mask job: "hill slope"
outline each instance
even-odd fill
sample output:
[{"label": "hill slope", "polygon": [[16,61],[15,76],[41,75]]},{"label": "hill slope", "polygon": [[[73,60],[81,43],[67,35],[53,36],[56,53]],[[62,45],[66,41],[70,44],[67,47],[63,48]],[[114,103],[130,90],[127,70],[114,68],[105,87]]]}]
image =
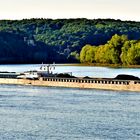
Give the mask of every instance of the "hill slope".
[{"label": "hill slope", "polygon": [[22,20],[1,20],[0,23],[0,63],[40,63],[42,62],[47,63],[51,63],[54,61],[59,63],[63,63],[78,62],[77,58],[83,46],[87,44],[96,45],[102,45],[106,43],[114,34],[123,35],[127,35],[128,39],[135,40],[140,39],[140,22],[127,21],[123,21],[110,19],[97,19],[93,20],[83,19],[59,19],[55,20],[49,19],[26,19]]}]

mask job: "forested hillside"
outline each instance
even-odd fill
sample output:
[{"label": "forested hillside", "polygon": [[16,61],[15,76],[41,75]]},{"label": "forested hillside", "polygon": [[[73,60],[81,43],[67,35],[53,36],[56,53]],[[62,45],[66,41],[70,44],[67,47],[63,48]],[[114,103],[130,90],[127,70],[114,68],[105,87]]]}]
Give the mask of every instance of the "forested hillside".
[{"label": "forested hillside", "polygon": [[[59,19],[55,20],[49,19],[25,19],[23,20],[1,20],[0,23],[0,63],[42,63],[42,62],[46,63],[50,63],[54,62],[59,63],[66,63],[79,62],[80,60],[79,58],[81,50],[85,45],[89,44],[95,48],[105,44],[116,34],[121,35],[126,35],[128,40],[140,40],[140,22],[127,21],[123,21],[110,19],[97,19],[93,20],[83,19]],[[120,58],[114,62],[114,60],[103,62],[98,59],[97,62],[104,63],[116,63],[121,63],[124,58]],[[109,49],[103,49],[107,52]],[[125,63],[132,64],[132,63],[125,62]],[[136,64],[139,64],[138,60]],[[90,62],[95,62],[94,60]]]}]

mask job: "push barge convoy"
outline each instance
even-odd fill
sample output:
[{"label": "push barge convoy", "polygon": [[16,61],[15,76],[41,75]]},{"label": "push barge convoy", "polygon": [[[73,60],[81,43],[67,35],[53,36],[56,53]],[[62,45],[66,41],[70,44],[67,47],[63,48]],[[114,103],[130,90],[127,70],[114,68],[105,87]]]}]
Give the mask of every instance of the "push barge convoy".
[{"label": "push barge convoy", "polygon": [[135,91],[139,91],[140,93],[140,79],[137,77],[132,76],[128,75],[120,75],[115,78],[99,78],[81,77],[75,77],[71,75],[73,74],[66,73],[60,74],[56,74],[52,73],[51,69],[56,67],[49,65],[42,65],[38,71],[28,71],[23,73],[19,73],[13,72],[14,73],[6,72],[1,72],[0,75],[0,84],[5,84],[24,85],[28,85],[43,86],[62,87],[73,88],[92,89],[97,89],[112,90],[116,90]]}]

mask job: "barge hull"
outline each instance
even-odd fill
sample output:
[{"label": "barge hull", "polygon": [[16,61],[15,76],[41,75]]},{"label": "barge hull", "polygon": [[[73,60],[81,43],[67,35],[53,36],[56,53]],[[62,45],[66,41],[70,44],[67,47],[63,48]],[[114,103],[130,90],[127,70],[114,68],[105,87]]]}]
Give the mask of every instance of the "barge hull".
[{"label": "barge hull", "polygon": [[21,79],[12,79],[4,78],[0,78],[0,84],[9,84],[13,85],[11,84],[20,85],[29,85],[40,86],[57,87],[75,88],[88,89],[96,89],[113,90],[117,90],[124,91],[122,90],[129,91],[139,91],[140,93],[140,84],[136,84],[132,81],[129,81],[129,84],[116,84],[100,83],[89,83],[91,82],[84,83],[73,81],[74,82],[63,81],[65,80],[61,81],[54,81],[39,79],[41,80],[37,80]]}]

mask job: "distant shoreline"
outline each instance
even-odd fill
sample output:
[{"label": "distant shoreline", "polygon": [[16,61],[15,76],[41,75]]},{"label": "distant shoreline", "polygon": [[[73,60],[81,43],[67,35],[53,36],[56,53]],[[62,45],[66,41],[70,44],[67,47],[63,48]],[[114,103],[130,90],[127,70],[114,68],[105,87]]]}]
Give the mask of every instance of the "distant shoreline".
[{"label": "distant shoreline", "polygon": [[140,65],[130,65],[126,66],[128,65],[114,64],[106,64],[92,63],[89,64],[85,63],[68,63],[64,64],[59,64],[57,65],[68,66],[91,66],[102,67],[106,67],[119,68],[140,68]]},{"label": "distant shoreline", "polygon": [[[99,67],[103,67],[118,68],[140,68],[140,65],[128,65],[114,64],[107,64],[93,63],[55,63],[55,65],[64,66],[86,66],[84,67],[89,66],[93,67],[91,66],[95,67],[93,66]],[[32,64],[26,63],[19,63],[21,64],[15,63],[16,64],[12,63],[14,64],[10,64],[6,63],[8,64],[0,64],[1,65],[31,65],[36,64],[34,65],[39,65],[39,63],[30,63]],[[52,64],[50,63],[43,63],[46,64]]]}]

